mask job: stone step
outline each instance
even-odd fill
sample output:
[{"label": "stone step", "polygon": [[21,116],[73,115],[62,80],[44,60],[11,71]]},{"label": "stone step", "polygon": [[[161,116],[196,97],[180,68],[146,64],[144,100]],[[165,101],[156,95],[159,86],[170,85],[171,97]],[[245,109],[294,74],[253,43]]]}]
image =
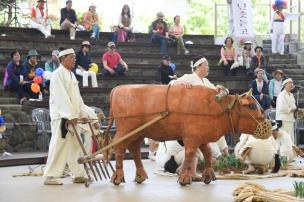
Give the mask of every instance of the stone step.
[{"label": "stone step", "polygon": [[[25,50],[30,48],[38,50],[38,54],[39,52],[44,50],[50,52],[49,50],[57,49],[63,45],[61,44],[65,44],[65,47],[74,48],[77,52],[80,48],[80,44],[83,42],[79,40],[74,41],[54,40],[45,41],[40,39],[34,41],[24,38],[4,37],[1,44],[0,43],[0,48],[5,48],[14,49],[18,46],[20,50]],[[127,51],[135,53],[139,53],[143,52],[150,53],[159,53],[160,49],[159,45],[153,44],[149,41],[145,42],[125,43],[118,43],[116,47],[117,51],[121,52],[125,52]],[[221,46],[218,45],[194,44],[192,45],[186,45],[187,49],[188,49],[193,53],[211,52],[215,54],[219,53]],[[92,44],[91,51],[96,52],[102,53],[107,50],[106,46],[108,42],[102,41]],[[169,55],[176,54],[176,45],[169,45]]]},{"label": "stone step", "polygon": [[280,65],[285,64],[297,64],[297,60],[295,59],[290,59],[274,58],[269,58],[269,64],[282,64]]},{"label": "stone step", "polygon": [[18,104],[16,98],[14,97],[0,97],[0,105],[16,104]]},{"label": "stone step", "polygon": [[[4,27],[0,26],[0,35],[4,34],[9,37],[12,36],[19,38],[28,37],[33,37],[40,40],[48,41],[52,40],[65,39],[65,41],[72,41],[70,40],[69,39],[69,32],[65,30],[52,30],[52,34],[55,35],[55,39],[44,39],[44,36],[38,31],[34,29],[30,28],[20,28]],[[184,35],[184,40],[187,41],[189,40],[196,44],[214,44],[214,36],[212,35]],[[142,33],[135,33],[136,41],[142,42],[143,41],[149,41],[152,39],[151,38],[150,34]],[[78,31],[76,34],[76,40],[90,40],[89,38],[90,36],[88,32],[84,31]],[[100,41],[106,41],[106,42],[110,41],[112,37],[112,33],[108,32],[100,32]]]}]

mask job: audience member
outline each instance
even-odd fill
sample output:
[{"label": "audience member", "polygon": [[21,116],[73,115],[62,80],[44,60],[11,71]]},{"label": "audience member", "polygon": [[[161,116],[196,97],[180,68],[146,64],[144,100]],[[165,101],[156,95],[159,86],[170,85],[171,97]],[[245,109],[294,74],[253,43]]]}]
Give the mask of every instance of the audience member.
[{"label": "audience member", "polygon": [[284,72],[280,69],[276,69],[278,70],[274,71],[274,78],[270,80],[269,85],[269,94],[270,98],[272,101],[272,105],[275,109],[276,105],[276,100],[279,93],[281,92],[283,80],[284,80]]},{"label": "audience member", "polygon": [[251,46],[252,46],[252,42],[250,41],[245,41],[244,43],[243,54],[242,52],[243,60],[243,64],[246,68],[247,72],[250,68],[250,66],[251,60],[254,55],[254,54],[253,50]]},{"label": "audience member", "polygon": [[60,26],[62,30],[69,30],[70,32],[70,39],[73,40],[75,39],[77,24],[77,18],[76,13],[74,9],[72,9],[72,0],[67,0],[66,3],[66,7],[61,9],[61,11]]},{"label": "audience member", "polygon": [[268,109],[270,106],[271,100],[268,94],[268,86],[266,82],[263,79],[264,70],[262,69],[256,69],[255,72],[257,78],[252,81],[251,84],[253,95],[258,101],[261,105],[264,110]]},{"label": "audience member", "polygon": [[18,50],[16,50],[11,53],[11,60],[7,65],[6,69],[6,73],[7,77],[4,78],[4,87],[7,87],[17,93],[17,97],[18,103],[23,104],[26,100],[27,99],[26,96],[25,88],[22,86],[23,82],[23,78],[22,71],[23,67],[21,63],[21,58],[20,54]]},{"label": "audience member", "polygon": [[263,69],[264,71],[263,79],[268,83],[267,72],[267,66],[266,59],[263,55],[263,48],[260,46],[258,46],[254,48],[256,55],[252,57],[250,65],[250,69],[247,72],[248,75],[251,76],[257,76],[254,73],[256,69]]},{"label": "audience member", "polygon": [[289,78],[284,80],[282,84],[283,88],[281,92],[279,94],[277,98],[276,105],[276,120],[281,121],[282,125],[281,129],[290,135],[293,143],[295,143],[294,132],[294,124],[295,120],[294,113],[296,112],[297,108],[296,104],[295,99],[291,91],[294,87],[293,80]]},{"label": "audience member", "polygon": [[91,37],[91,39],[99,39],[99,22],[98,15],[96,11],[96,6],[95,4],[91,4],[89,8],[88,12],[85,13],[84,18],[84,26],[87,31],[92,32]]},{"label": "audience member", "polygon": [[115,52],[115,43],[113,42],[108,42],[107,47],[107,52],[104,54],[102,59],[104,68],[103,69],[102,71],[104,75],[119,76],[124,76],[126,71],[128,70],[128,66],[122,59],[120,55],[116,50]]},{"label": "audience member", "polygon": [[53,50],[52,52],[52,56],[50,60],[48,60],[45,64],[45,70],[43,75],[44,79],[44,81],[46,89],[49,89],[50,81],[50,80],[52,76],[52,72],[59,67],[60,64],[59,59],[59,51],[57,50]]},{"label": "audience member", "polygon": [[114,34],[114,41],[123,42],[130,42],[135,41],[135,36],[133,32],[131,31],[133,30],[132,23],[132,19],[131,15],[130,8],[128,5],[124,5],[121,12],[120,17],[119,15],[118,25]]},{"label": "audience member", "polygon": [[189,52],[185,47],[185,46],[183,38],[184,32],[184,28],[180,23],[180,16],[178,15],[177,14],[174,18],[174,24],[170,26],[169,32],[170,38],[174,38],[172,39],[176,40],[177,46],[177,54],[181,54],[181,52],[182,50],[185,55],[189,54]]},{"label": "audience member", "polygon": [[[23,64],[23,69],[22,73],[24,77],[24,84],[22,84],[26,86],[29,85],[27,92],[31,98],[33,98],[37,99],[39,95],[39,91],[38,93],[32,92],[32,90],[30,90],[30,86],[34,79],[36,75],[36,69],[40,67],[39,66],[37,60],[39,56],[36,50],[30,50],[28,54],[27,59]],[[42,92],[44,91],[44,87],[42,83],[38,85],[40,86],[40,92]]]},{"label": "audience member", "polygon": [[161,64],[158,67],[156,75],[156,81],[160,82],[162,84],[169,84],[170,81],[176,77],[174,74],[174,72],[170,65],[171,61],[171,57],[167,55],[165,56],[163,56]]},{"label": "audience member", "polygon": [[151,39],[153,43],[156,43],[160,45],[160,50],[161,54],[166,55],[167,53],[167,47],[169,35],[168,34],[168,28],[167,23],[162,19],[164,19],[164,15],[163,12],[158,12],[157,14],[157,18],[153,23],[152,21],[151,30]]},{"label": "audience member", "polygon": [[236,76],[237,72],[237,68],[233,68],[233,70],[231,67],[237,59],[237,54],[234,48],[233,47],[233,41],[232,37],[227,37],[224,42],[225,44],[221,49],[221,58],[220,63],[223,69],[225,77],[226,76],[228,76],[230,71],[232,76]]},{"label": "audience member", "polygon": [[31,15],[31,24],[32,28],[39,30],[41,32],[45,35],[45,38],[51,38],[55,36],[51,35],[51,26],[50,22],[48,18],[47,10],[44,7],[45,0],[39,0],[37,1],[38,5],[37,6],[32,8]]},{"label": "audience member", "polygon": [[92,85],[93,88],[97,88],[98,86],[96,75],[96,73],[92,71],[91,72],[89,68],[91,65],[91,57],[89,52],[91,47],[91,45],[89,41],[83,41],[81,47],[80,52],[79,50],[76,54],[76,59],[75,70],[76,74],[82,76],[83,82],[83,87],[88,87],[88,78],[90,75],[91,79]]}]

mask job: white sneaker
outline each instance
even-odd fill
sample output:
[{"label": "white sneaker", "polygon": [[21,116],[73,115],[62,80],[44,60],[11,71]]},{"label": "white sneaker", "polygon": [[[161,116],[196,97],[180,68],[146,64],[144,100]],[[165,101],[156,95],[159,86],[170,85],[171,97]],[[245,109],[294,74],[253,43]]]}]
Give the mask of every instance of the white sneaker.
[{"label": "white sneaker", "polygon": [[75,37],[70,37],[70,40],[75,40]]},{"label": "white sneaker", "polygon": [[185,51],[185,55],[188,55],[190,53],[186,48]]}]

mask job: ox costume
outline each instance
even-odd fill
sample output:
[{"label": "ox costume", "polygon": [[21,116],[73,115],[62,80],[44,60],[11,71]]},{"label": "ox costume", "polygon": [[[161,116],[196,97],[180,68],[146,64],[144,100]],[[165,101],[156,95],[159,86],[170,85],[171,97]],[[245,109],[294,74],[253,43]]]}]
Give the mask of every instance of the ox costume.
[{"label": "ox costume", "polygon": [[[193,85],[197,85],[204,86],[209,88],[216,89],[216,87],[206,78],[201,79],[194,71],[192,74],[186,74],[176,80],[171,81],[169,84],[169,85],[173,85],[176,81],[184,81],[189,82]],[[222,152],[225,148],[229,148],[227,144],[224,136],[222,136],[218,141],[214,143],[210,143],[210,147],[212,152],[212,156],[216,156],[214,157],[217,158],[220,156],[221,156],[221,150]]]},{"label": "ox costume", "polygon": [[[278,120],[282,121],[282,125],[281,129],[291,136],[292,142],[295,143],[294,130],[294,125],[295,119],[294,114],[294,110],[297,109],[295,99],[292,93],[288,93],[284,88],[284,90],[280,92],[277,98],[276,103],[276,120]],[[285,82],[286,83],[291,79],[287,79],[283,81],[283,87]]]},{"label": "ox costume", "polygon": [[284,55],[284,45],[285,33],[284,22],[287,20],[297,20],[302,13],[300,14],[294,14],[283,12],[284,11],[282,10],[287,8],[287,2],[283,0],[276,0],[274,5],[273,6],[272,5],[274,12],[272,16],[270,26],[270,30],[272,42],[272,52],[273,54],[280,53],[278,54]]},{"label": "ox costume", "polygon": [[289,162],[293,161],[298,154],[297,153],[294,149],[293,147],[295,146],[293,143],[291,138],[289,134],[284,131],[280,129],[278,131],[278,135],[276,139],[276,142],[278,146],[278,152],[280,155],[281,156],[286,156],[288,161]]},{"label": "ox costume", "polygon": [[[46,167],[44,174],[45,177],[60,177],[67,162],[71,171],[72,171],[73,177],[83,177],[85,174],[83,167],[77,163],[78,158],[83,155],[79,144],[76,139],[75,135],[71,134],[63,129],[67,120],[71,120],[77,118],[85,118],[97,119],[96,115],[91,108],[85,105],[80,94],[78,83],[74,74],[74,73],[65,68],[61,63],[60,65],[53,73],[50,85],[50,99],[49,104],[50,108],[51,126],[52,135],[51,139]],[[83,125],[79,124],[75,126],[78,133],[79,134],[89,131],[88,125]],[[68,49],[61,52],[60,57],[69,54],[74,54],[74,49]],[[86,146],[88,151],[92,144],[90,141],[91,137],[85,134],[85,141],[88,146]],[[68,130],[72,131],[70,126]]]}]

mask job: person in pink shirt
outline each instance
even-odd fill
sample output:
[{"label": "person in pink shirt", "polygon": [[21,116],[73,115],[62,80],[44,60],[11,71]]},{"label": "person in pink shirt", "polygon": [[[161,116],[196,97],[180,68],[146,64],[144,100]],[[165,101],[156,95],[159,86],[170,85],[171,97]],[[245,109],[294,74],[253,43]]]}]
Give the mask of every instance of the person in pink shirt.
[{"label": "person in pink shirt", "polygon": [[180,23],[180,16],[178,15],[177,14],[174,18],[174,24],[170,26],[169,31],[169,35],[170,37],[175,39],[177,44],[177,54],[181,54],[181,49],[185,55],[189,54],[189,52],[185,47],[184,41],[183,38],[184,32],[184,28]]},{"label": "person in pink shirt", "polygon": [[232,76],[236,76],[237,72],[237,68],[231,69],[232,64],[236,61],[237,61],[237,55],[236,51],[233,47],[233,41],[232,37],[227,37],[225,40],[225,44],[221,49],[221,59],[219,64],[222,66],[224,73],[225,76],[229,76],[230,71]]},{"label": "person in pink shirt", "polygon": [[89,38],[94,39],[99,39],[99,22],[98,15],[96,11],[96,6],[95,4],[91,4],[89,8],[89,11],[85,13],[84,18],[84,26],[87,31],[92,32],[91,37]]},{"label": "person in pink shirt", "polygon": [[103,75],[118,76],[124,76],[126,71],[128,70],[128,66],[122,59],[119,53],[115,51],[115,43],[111,41],[112,42],[108,42],[107,46],[108,50],[103,56],[102,61],[103,59],[103,65],[104,67],[102,71]]}]

